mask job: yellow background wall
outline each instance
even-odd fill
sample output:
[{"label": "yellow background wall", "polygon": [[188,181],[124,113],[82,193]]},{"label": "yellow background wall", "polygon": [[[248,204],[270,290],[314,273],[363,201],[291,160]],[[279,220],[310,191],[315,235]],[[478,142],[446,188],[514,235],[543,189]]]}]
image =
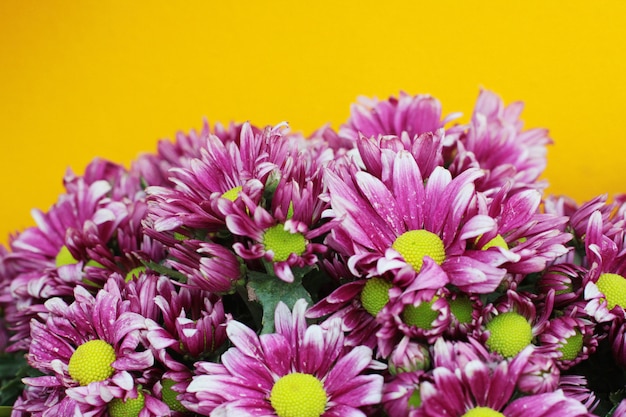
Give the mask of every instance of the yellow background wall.
[{"label": "yellow background wall", "polygon": [[528,127],[548,127],[556,144],[549,149],[548,179],[551,193],[567,194],[582,202],[598,194],[626,192],[624,180],[626,125],[623,118],[626,99],[626,2],[569,0],[479,1],[270,1],[112,1],[2,0],[0,10],[0,243],[10,234],[31,225],[30,208],[48,209],[62,190],[61,181],[67,166],[79,174],[95,155],[127,164],[141,152],[155,150],[157,139],[174,137],[176,131],[201,127],[203,118],[221,122],[249,120],[259,126],[288,120],[293,130],[309,133],[326,122],[336,127],[349,116],[349,105],[360,95],[387,97],[404,90],[412,94],[429,93],[443,101],[444,113],[462,111],[468,116],[481,86],[495,91],[507,101],[524,100],[527,106],[522,116]]}]

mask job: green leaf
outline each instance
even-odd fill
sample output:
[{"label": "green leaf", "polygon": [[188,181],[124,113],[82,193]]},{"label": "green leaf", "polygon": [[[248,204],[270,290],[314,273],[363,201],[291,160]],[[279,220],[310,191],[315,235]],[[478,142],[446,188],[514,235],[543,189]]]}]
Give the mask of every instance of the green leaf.
[{"label": "green leaf", "polygon": [[[29,366],[23,354],[0,354],[0,406],[11,406],[23,390],[24,386],[21,379],[25,377],[42,375],[41,373]],[[0,417],[3,415],[4,409],[0,409]]]},{"label": "green leaf", "polygon": [[248,286],[253,290],[255,295],[263,310],[262,327],[262,334],[272,333],[275,331],[274,322],[275,310],[278,303],[282,301],[291,309],[298,299],[305,299],[309,304],[313,303],[310,295],[302,284],[302,279],[313,268],[303,268],[305,269],[292,268],[294,279],[293,283],[288,283],[273,275],[249,270],[248,275],[249,279]]}]

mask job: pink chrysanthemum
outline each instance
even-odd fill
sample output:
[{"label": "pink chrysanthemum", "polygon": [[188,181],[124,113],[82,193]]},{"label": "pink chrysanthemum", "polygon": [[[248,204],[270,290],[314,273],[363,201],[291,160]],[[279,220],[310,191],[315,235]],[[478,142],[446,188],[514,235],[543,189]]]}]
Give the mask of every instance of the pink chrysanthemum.
[{"label": "pink chrysanthemum", "polygon": [[[129,209],[134,203],[128,198],[129,188],[122,186],[124,191],[115,190],[116,181],[123,184],[126,173],[122,168],[102,161],[95,161],[88,169],[89,177],[76,177],[70,173],[66,179],[67,193],[60,196],[56,204],[46,213],[34,209],[33,214],[37,226],[29,228],[10,242],[11,252],[4,257],[4,263],[8,277],[11,298],[7,300],[7,321],[14,332],[12,349],[27,350],[30,338],[28,334],[30,320],[46,313],[42,303],[53,296],[70,296],[76,286],[102,284],[110,272],[91,257],[101,253],[97,260],[124,258],[128,264],[139,261],[133,254],[141,251],[140,243],[123,245],[130,252],[119,256],[113,253],[111,247],[118,246],[117,236],[124,237],[129,219]],[[110,197],[118,193],[123,202]]]},{"label": "pink chrysanthemum", "polygon": [[506,358],[513,357],[530,345],[534,344],[538,335],[544,332],[549,324],[548,319],[552,313],[553,305],[553,294],[549,294],[543,302],[538,302],[536,295],[508,290],[506,294],[494,303],[486,306],[483,310],[480,327],[474,332],[473,336],[482,342],[489,350]]},{"label": "pink chrysanthemum", "polygon": [[420,279],[422,267],[434,271],[438,281],[437,288],[449,283],[466,292],[486,293],[495,290],[507,271],[498,267],[508,259],[501,251],[466,251],[467,243],[494,229],[496,223],[489,216],[477,214],[471,209],[475,194],[473,182],[482,175],[477,170],[469,170],[453,179],[446,169],[437,166],[425,184],[416,161],[409,152],[402,150],[387,159],[388,181],[384,182],[371,174],[348,166],[336,166],[336,172],[327,172],[326,179],[329,190],[332,216],[342,221],[332,232],[329,244],[340,253],[350,257],[349,264],[355,275],[381,276],[388,272],[392,273],[394,282],[404,288],[416,279]]},{"label": "pink chrysanthemum", "polygon": [[[294,215],[290,213],[289,206],[284,205],[273,208],[272,212],[256,204],[245,194],[241,194],[241,199],[245,205],[244,209],[233,204],[231,213],[226,217],[226,224],[229,230],[239,240],[233,244],[233,249],[237,255],[248,261],[264,260],[271,266],[269,272],[286,282],[293,282],[294,278],[292,267],[303,268],[315,265],[319,262],[318,255],[326,252],[326,246],[313,240],[323,235],[332,227],[332,223],[320,224],[314,214],[320,212],[315,209],[317,205],[309,200],[317,197],[308,194],[307,190],[296,187],[292,190],[301,196],[291,199],[291,205]],[[301,197],[306,194],[308,198]]]},{"label": "pink chrysanthemum", "polygon": [[413,411],[409,416],[422,417],[438,417],[442,416],[461,417],[475,417],[488,415],[494,417],[524,417],[530,415],[538,417],[559,417],[565,415],[570,416],[591,417],[586,407],[577,401],[566,397],[561,390],[543,394],[526,396],[514,399],[517,383],[526,361],[531,353],[533,348],[526,348],[510,361],[505,360],[491,366],[481,360],[472,360],[452,370],[444,366],[437,367],[432,372],[432,381],[423,382],[420,386],[421,407]]},{"label": "pink chrysanthemum", "polygon": [[590,320],[579,317],[561,316],[550,320],[547,329],[542,332],[538,337],[540,345],[549,348],[549,355],[554,358],[560,369],[566,370],[586,359],[595,351],[598,345],[598,338],[594,336],[595,324]]},{"label": "pink chrysanthemum", "polygon": [[185,356],[193,358],[198,358],[205,354],[211,354],[221,347],[226,340],[225,323],[227,318],[221,298],[212,293],[194,288],[178,287],[165,277],[161,277],[158,282],[156,292],[152,302],[159,310],[161,316],[159,321],[151,320],[147,321],[148,332],[147,337],[156,356],[169,366],[169,360],[162,360],[166,357],[169,358],[172,353],[178,356]]},{"label": "pink chrysanthemum", "polygon": [[165,263],[183,274],[187,277],[187,282],[183,284],[193,288],[224,294],[232,292],[237,284],[242,278],[241,266],[239,260],[233,252],[221,245],[192,239],[185,239],[169,249],[170,257]]},{"label": "pink chrysanthemum", "polygon": [[189,386],[182,402],[188,409],[199,413],[215,415],[231,415],[255,417],[259,415],[285,417],[295,415],[296,409],[301,415],[330,417],[349,416],[364,416],[363,408],[380,403],[382,395],[383,376],[367,372],[372,369],[384,369],[382,364],[372,360],[372,350],[362,346],[345,351],[340,321],[325,331],[316,325],[307,326],[304,317],[306,302],[300,300],[294,305],[293,315],[282,301],[276,308],[276,333],[257,336],[255,332],[235,320],[228,323],[227,332],[234,346],[222,355],[222,364],[203,362],[197,363],[196,375]]},{"label": "pink chrysanthemum", "polygon": [[565,246],[572,238],[571,234],[561,231],[569,218],[562,216],[540,212],[541,194],[533,189],[511,192],[511,183],[507,183],[504,187],[497,192],[490,201],[484,203],[488,206],[486,213],[497,221],[497,228],[479,237],[475,243],[475,247],[486,249],[493,247],[510,251],[509,259],[503,266],[511,275],[523,277],[531,273],[541,272],[556,259],[566,254],[570,249]]},{"label": "pink chrysanthemum", "polygon": [[441,103],[434,97],[427,95],[420,95],[412,96],[404,92],[400,92],[399,97],[391,97],[387,100],[381,101],[376,98],[372,99],[361,97],[358,103],[354,103],[351,107],[351,115],[349,119],[339,130],[339,137],[348,139],[355,140],[361,135],[368,137],[376,137],[380,135],[391,135],[400,136],[404,133],[411,137],[427,132],[432,132],[444,126],[445,123],[457,115],[453,115],[441,121]]},{"label": "pink chrysanthemum", "polygon": [[271,172],[281,168],[290,154],[296,152],[291,143],[280,132],[282,125],[256,133],[249,124],[245,124],[241,131],[241,136],[238,142],[224,142],[215,135],[208,135],[200,152],[200,157],[192,159],[184,167],[175,167],[170,170],[170,179],[175,183],[174,187],[157,186],[148,188],[150,211],[146,224],[151,235],[167,243],[174,242],[168,232],[175,232],[203,239],[206,236],[198,236],[199,231],[209,232],[217,232],[224,229],[226,213],[219,209],[218,203],[225,199],[231,204],[241,204],[237,198],[240,192],[244,192],[257,203],[260,199],[266,182]]},{"label": "pink chrysanthemum", "polygon": [[587,229],[585,236],[586,260],[589,269],[584,281],[585,282],[584,297],[588,302],[585,310],[599,322],[606,322],[617,319],[622,321],[626,320],[626,300],[624,296],[626,292],[626,256],[623,226],[621,232],[616,233],[606,232],[605,222],[600,211],[595,211],[589,218]]},{"label": "pink chrysanthemum", "polygon": [[[211,134],[217,137],[225,143],[231,142],[238,143],[244,124],[232,123],[227,127],[217,123],[211,129],[207,120],[204,120],[201,131],[192,130],[188,133],[177,132],[174,140],[163,139],[158,142],[156,154],[142,154],[131,164],[131,171],[137,174],[146,185],[171,187],[175,184],[170,180],[170,169],[174,168],[187,167],[191,159],[200,158],[202,149],[206,144],[207,139]],[[255,134],[261,131],[257,127],[250,126]]]},{"label": "pink chrysanthemum", "polygon": [[482,90],[476,102],[471,122],[467,127],[462,125],[451,128],[446,134],[458,136],[456,156],[450,167],[454,175],[458,175],[469,167],[477,167],[485,172],[485,176],[477,181],[477,189],[489,193],[497,192],[506,182],[513,181],[515,189],[522,188],[545,188],[545,183],[536,182],[546,166],[547,145],[552,142],[546,129],[535,129],[523,130],[523,124],[519,118],[524,104],[520,102],[513,103],[505,107],[501,99],[489,90]]},{"label": "pink chrysanthemum", "polygon": [[144,348],[142,333],[145,329],[144,318],[130,310],[130,303],[124,301],[117,282],[112,277],[95,298],[82,287],[77,287],[74,292],[75,301],[69,305],[59,298],[52,298],[44,304],[50,313],[45,325],[33,319],[31,332],[32,336],[28,358],[30,365],[43,372],[44,376],[23,379],[27,386],[44,389],[48,393],[55,392],[53,405],[49,400],[36,396],[25,400],[17,408],[24,411],[38,410],[45,401],[50,408],[40,415],[73,415],[100,416],[107,412],[120,415],[111,411],[132,405],[137,407],[139,401],[142,409],[141,416],[155,416],[169,413],[169,407],[141,387],[150,384],[150,370],[154,362],[153,354]]}]

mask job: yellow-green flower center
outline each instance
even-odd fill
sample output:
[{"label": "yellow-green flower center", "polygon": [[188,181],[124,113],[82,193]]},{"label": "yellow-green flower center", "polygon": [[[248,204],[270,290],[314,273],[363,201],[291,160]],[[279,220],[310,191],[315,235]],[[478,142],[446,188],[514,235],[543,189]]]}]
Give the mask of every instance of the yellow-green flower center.
[{"label": "yellow-green flower center", "polygon": [[279,224],[265,230],[263,238],[263,242],[264,246],[267,251],[271,250],[274,254],[274,261],[279,262],[285,261],[293,253],[299,256],[305,252],[307,241],[301,233],[292,233],[284,228],[284,225]]},{"label": "yellow-green flower center", "polygon": [[141,265],[136,267],[131,270],[126,274],[125,279],[126,282],[130,282],[135,276],[135,278],[140,277],[141,273],[145,272],[147,268],[145,266]]},{"label": "yellow-green flower center", "polygon": [[393,287],[392,283],[384,279],[377,277],[375,277],[368,280],[361,293],[361,302],[365,310],[373,316],[375,317],[382,308],[388,303],[389,299],[388,291]]},{"label": "yellow-green flower center", "polygon": [[504,239],[500,234],[497,234],[497,235],[485,244],[483,245],[482,250],[486,250],[492,247],[498,247],[509,250],[509,248],[507,243]]},{"label": "yellow-green flower center", "polygon": [[487,407],[476,407],[469,410],[464,414],[460,417],[505,417],[504,414]]},{"label": "yellow-green flower center", "polygon": [[67,247],[66,245],[62,246],[57,255],[56,254],[55,263],[56,267],[58,267],[66,265],[76,264],[78,262],[73,256]]},{"label": "yellow-green flower center", "polygon": [[449,304],[451,312],[458,322],[466,324],[472,322],[473,304],[470,298],[464,296],[460,296],[455,299],[450,301]]},{"label": "yellow-green flower center", "polygon": [[490,350],[498,353],[505,357],[509,358],[515,356],[531,343],[532,337],[532,327],[525,317],[515,312],[505,312],[494,317],[491,321],[487,323],[486,327],[490,334],[486,343]]},{"label": "yellow-green flower center", "polygon": [[274,385],[270,394],[270,402],[278,417],[320,417],[324,412],[328,399],[321,381],[312,375],[296,372],[281,377]]},{"label": "yellow-green flower center", "polygon": [[243,186],[238,186],[233,188],[232,188],[221,195],[221,197],[227,199],[231,201],[235,201],[239,195],[239,193],[243,190]]},{"label": "yellow-green flower center", "polygon": [[145,403],[145,399],[143,393],[139,389],[137,398],[130,398],[125,401],[119,398],[113,399],[108,405],[108,412],[111,417],[138,417],[140,412],[144,407]]},{"label": "yellow-green flower center", "polygon": [[412,393],[408,400],[408,404],[409,408],[418,408],[420,407],[422,402],[421,399],[421,394],[418,387]]},{"label": "yellow-green flower center", "polygon": [[68,369],[69,375],[82,386],[88,385],[89,383],[106,380],[114,373],[114,369],[111,365],[116,359],[114,348],[105,341],[96,339],[84,343],[78,347],[69,360]]},{"label": "yellow-green flower center", "polygon": [[188,410],[180,403],[180,402],[177,398],[178,392],[172,390],[172,386],[175,385],[175,381],[168,379],[164,379],[162,382],[162,389],[161,394],[163,402],[169,406],[172,411],[184,412]]},{"label": "yellow-green flower center", "polygon": [[423,302],[417,306],[407,305],[402,312],[402,318],[404,323],[426,330],[432,329],[432,325],[440,313],[432,309],[432,306],[435,300],[434,300]]},{"label": "yellow-green flower center", "polygon": [[573,336],[568,337],[559,349],[562,354],[562,360],[572,360],[576,358],[581,351],[583,346],[583,337],[582,333],[577,330]]},{"label": "yellow-green flower center", "polygon": [[395,240],[392,246],[403,258],[407,263],[411,265],[417,273],[422,269],[424,255],[430,257],[439,265],[445,260],[445,248],[442,240],[435,234],[426,230],[413,230],[404,233]]},{"label": "yellow-green flower center", "polygon": [[617,305],[623,308],[626,308],[626,279],[619,274],[609,273],[603,273],[599,278],[596,284],[599,290],[605,295],[609,309],[611,309]]}]

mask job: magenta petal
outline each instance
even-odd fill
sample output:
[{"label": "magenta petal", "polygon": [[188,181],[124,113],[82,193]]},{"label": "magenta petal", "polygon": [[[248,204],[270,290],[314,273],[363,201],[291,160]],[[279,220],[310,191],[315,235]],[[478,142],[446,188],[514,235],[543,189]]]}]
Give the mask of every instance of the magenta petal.
[{"label": "magenta petal", "polygon": [[323,416],[326,417],[366,417],[366,414],[362,411],[356,408],[341,404],[337,404],[339,405],[334,405],[324,412]]},{"label": "magenta petal", "polygon": [[311,374],[315,374],[318,370],[322,363],[324,354],[325,342],[323,331],[319,325],[312,325],[305,331],[303,342],[300,348],[300,371]]},{"label": "magenta petal", "polygon": [[262,387],[270,389],[274,382],[266,363],[251,357],[238,354],[234,348],[222,354],[221,359],[224,367],[229,371],[231,375],[248,378],[255,381],[254,386],[257,387]]},{"label": "magenta petal", "polygon": [[401,234],[405,229],[402,221],[398,216],[398,212],[395,199],[387,187],[377,178],[366,172],[357,172],[355,176],[359,189],[368,200],[372,206],[376,211],[378,217],[384,221],[384,227],[379,226],[379,233],[385,236],[387,240],[392,241],[395,237],[389,229],[390,226],[396,234]]},{"label": "magenta petal", "polygon": [[486,293],[493,292],[498,286],[505,275],[506,270],[489,265],[467,256],[460,256],[445,261],[442,266],[450,277],[450,283],[460,288],[462,291],[470,293]]},{"label": "magenta petal", "polygon": [[[263,351],[266,352],[265,359],[267,367],[274,373],[280,376],[290,373],[292,353],[290,342],[281,334],[267,334],[260,337],[260,341]],[[300,361],[304,362],[303,357]]]},{"label": "magenta petal", "polygon": [[123,357],[118,359],[113,362],[112,367],[122,370],[144,370],[150,368],[154,363],[154,358],[151,351],[145,351],[141,352],[126,353]]},{"label": "magenta petal", "polygon": [[294,282],[294,276],[290,266],[288,262],[274,262],[274,272],[278,278],[285,282],[290,283]]},{"label": "magenta petal", "polygon": [[425,194],[422,176],[415,160],[411,154],[405,151],[401,151],[396,156],[393,168],[393,191],[398,203],[397,206],[407,230],[416,230],[421,228],[424,220],[422,207],[424,203]]},{"label": "magenta petal", "polygon": [[261,360],[263,357],[263,353],[259,346],[259,339],[255,332],[243,324],[235,320],[233,320],[228,323],[226,331],[229,338],[232,342],[244,355]]},{"label": "magenta petal", "polygon": [[335,365],[330,371],[325,381],[325,386],[331,391],[340,390],[342,386],[352,379],[368,366],[372,359],[372,350],[365,346],[357,346],[351,350],[348,354],[340,358]]},{"label": "magenta petal", "polygon": [[528,416],[528,410],[533,410],[533,416],[540,417],[560,417],[564,416],[571,417],[583,417],[591,416],[586,407],[582,404],[574,399],[566,397],[560,389],[553,392],[525,397],[519,398],[506,407],[505,411],[506,417],[524,417]]},{"label": "magenta petal", "polygon": [[383,377],[380,375],[359,375],[344,383],[343,387],[332,395],[331,403],[349,404],[352,406],[359,407],[378,404],[382,400],[383,382]]}]

